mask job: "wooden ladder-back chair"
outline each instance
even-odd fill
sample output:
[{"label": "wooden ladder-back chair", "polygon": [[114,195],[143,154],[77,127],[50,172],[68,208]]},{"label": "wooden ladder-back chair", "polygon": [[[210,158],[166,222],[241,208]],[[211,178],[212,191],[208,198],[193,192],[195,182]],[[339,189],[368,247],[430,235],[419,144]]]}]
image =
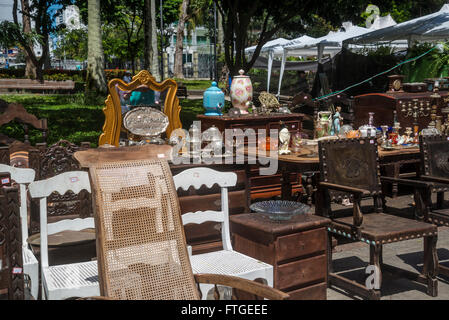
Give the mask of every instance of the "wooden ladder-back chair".
[{"label": "wooden ladder-back chair", "polygon": [[28,168],[17,168],[2,164],[0,164],[0,172],[9,172],[11,180],[19,185],[20,207],[21,242],[22,246],[23,263],[24,273],[30,277],[31,293],[34,299],[38,299],[39,277],[39,267],[38,262],[27,241],[29,235],[28,228],[28,217],[27,194],[28,190],[27,187],[35,178],[35,170]]},{"label": "wooden ladder-back chair", "polygon": [[[237,181],[237,175],[233,172],[221,172],[208,168],[200,167],[185,170],[173,177],[176,189],[181,188],[186,191],[191,187],[197,190],[204,186],[209,189],[217,184],[221,189],[221,211],[215,211],[211,210],[183,213],[182,219],[184,225],[191,223],[196,224],[200,224],[210,221],[219,222],[221,226],[221,231],[223,250],[200,254],[190,256],[192,267],[194,273],[203,273],[222,274],[236,276],[250,280],[260,279],[273,288],[273,266],[233,250],[231,243],[231,239],[229,225],[229,209],[228,188],[235,186]],[[202,285],[200,287],[203,293],[203,298],[206,298],[208,289],[212,286]]]},{"label": "wooden ladder-back chair", "polygon": [[94,221],[93,217],[72,219],[67,219],[52,223],[48,223],[47,210],[47,199],[54,191],[62,195],[70,190],[77,195],[82,189],[90,192],[90,185],[88,173],[83,171],[74,171],[70,172],[66,172],[50,178],[33,182],[29,186],[29,192],[32,198],[39,198],[40,206],[40,251],[42,294],[42,299],[59,300],[74,297],[98,295],[99,291],[97,273],[97,262],[93,261],[49,266],[48,245],[48,236],[64,231],[78,231],[90,228],[94,228]]},{"label": "wooden ladder-back chair", "polygon": [[[381,196],[381,182],[379,168],[376,139],[362,138],[364,139],[344,139],[323,141],[319,141],[320,173],[320,182],[318,188],[317,214],[331,218],[332,222],[328,230],[332,233],[340,235],[355,241],[359,241],[369,244],[370,250],[370,265],[374,265],[378,273],[379,287],[382,280],[382,271],[388,271],[427,285],[427,293],[431,296],[437,296],[437,277],[438,259],[436,255],[437,227],[431,224],[382,213]],[[424,238],[424,265],[422,274],[418,274],[382,263],[382,248],[384,244],[408,240],[416,238]],[[331,239],[328,243],[329,255],[329,285],[340,286],[365,298],[380,299],[381,294],[380,289],[370,289],[333,272],[332,263]],[[331,190],[353,194],[353,216],[339,216],[331,210]],[[362,197],[374,197],[374,212],[362,214],[360,204]]]},{"label": "wooden ladder-back chair", "polygon": [[[95,201],[95,214],[97,237],[97,247],[100,289],[101,295],[114,299],[139,299],[147,300],[200,299],[200,294],[196,282],[212,283],[236,287],[267,298],[276,299],[286,299],[288,295],[262,284],[238,278],[219,275],[193,275],[187,248],[178,199],[170,169],[167,160],[151,158],[145,150],[158,148],[154,146],[141,146],[141,152],[129,153],[133,148],[117,148],[120,150],[104,150],[79,152],[75,155],[82,165],[89,167],[93,194]],[[163,149],[158,155],[169,156],[168,151]],[[117,160],[134,155],[135,160]],[[117,161],[111,161],[115,156]]]}]

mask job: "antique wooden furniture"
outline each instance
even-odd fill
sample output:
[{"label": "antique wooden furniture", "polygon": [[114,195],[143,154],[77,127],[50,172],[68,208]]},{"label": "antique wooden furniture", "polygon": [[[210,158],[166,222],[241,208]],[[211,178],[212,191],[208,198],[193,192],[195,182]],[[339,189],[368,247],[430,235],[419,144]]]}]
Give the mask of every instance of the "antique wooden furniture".
[{"label": "antique wooden furniture", "polygon": [[40,202],[40,251],[42,294],[42,299],[56,300],[60,300],[73,297],[99,295],[97,262],[95,261],[50,266],[48,258],[48,236],[65,231],[78,231],[90,228],[94,228],[94,221],[93,217],[62,220],[54,223],[47,223],[47,198],[55,191],[63,196],[69,189],[76,194],[83,190],[90,192],[90,185],[88,173],[83,171],[72,171],[63,173],[48,179],[32,182],[29,186],[29,191],[32,198],[38,198]]},{"label": "antique wooden furniture", "polygon": [[17,187],[11,187],[5,186],[0,188],[0,295],[7,293],[8,300],[22,300],[27,297],[23,269],[23,262],[20,221],[19,196]]},{"label": "antique wooden furniture", "polygon": [[[221,116],[211,116],[197,115],[197,119],[201,121],[201,130],[204,131],[212,126],[216,127],[223,133],[227,129],[240,129],[244,132],[248,129],[253,129],[257,135],[258,129],[264,129],[268,136],[271,129],[279,130],[280,126],[279,122],[283,121],[292,134],[298,130],[302,132],[302,126],[303,114],[296,113],[290,114],[275,114],[254,116],[250,115],[242,115],[237,117]],[[280,195],[281,191],[281,174],[263,176],[259,174],[259,165],[250,165],[251,200],[272,198]],[[295,173],[291,173],[290,180],[293,192],[300,192],[301,188],[299,180],[301,178]],[[246,144],[248,140],[245,138],[244,143]]]},{"label": "antique wooden furniture", "polygon": [[[0,110],[0,126],[4,125],[10,122],[15,120],[23,124],[24,130],[24,142],[28,144],[30,143],[29,139],[28,130],[28,125],[30,125],[37,129],[42,131],[42,137],[43,143],[46,143],[46,140],[48,132],[47,119],[39,119],[33,115],[27,112],[25,108],[20,104],[14,103],[10,103],[5,110]],[[1,142],[7,144],[13,142],[6,137],[1,137],[5,140]]]},{"label": "antique wooden furniture", "polygon": [[[134,152],[135,160],[123,160],[120,156],[130,151],[120,150],[108,153],[117,160],[104,162],[99,151],[95,159],[91,152],[79,152],[75,155],[82,165],[89,167],[93,192],[96,204],[95,209],[99,278],[101,296],[118,299],[200,299],[200,294],[195,282],[206,283],[216,283],[240,288],[266,298],[286,299],[288,296],[270,287],[243,279],[221,275],[193,275],[186,244],[179,206],[179,203],[167,160],[155,159],[143,152]],[[166,154],[163,150],[160,154]]]},{"label": "antique wooden furniture", "polygon": [[132,78],[132,82],[127,84],[120,79],[112,79],[108,84],[109,94],[105,102],[106,106],[103,110],[105,115],[105,122],[103,126],[103,132],[100,136],[99,141],[99,145],[108,144],[118,146],[119,142],[120,133],[122,126],[122,109],[118,90],[125,91],[133,91],[142,85],[146,86],[152,90],[161,92],[168,90],[164,101],[163,111],[167,116],[169,120],[169,124],[165,134],[170,137],[172,131],[182,127],[180,119],[180,111],[179,100],[176,95],[178,84],[172,79],[167,79],[160,83],[156,82],[155,78],[146,70],[142,70]]},{"label": "antique wooden furniture", "polygon": [[[420,136],[421,166],[422,173],[420,177],[420,182],[426,183],[426,187],[415,191],[416,213],[418,219],[435,224],[438,226],[449,226],[449,210],[444,207],[444,192],[449,190],[449,137],[442,135],[436,135],[432,136]],[[439,264],[439,273],[444,275],[449,276],[449,267]],[[437,192],[437,201],[433,205],[431,195]]]},{"label": "antique wooden furniture", "polygon": [[[438,265],[438,259],[436,253],[437,227],[431,224],[382,213],[381,198],[381,185],[378,162],[377,143],[375,139],[363,138],[365,139],[345,139],[319,142],[320,170],[320,182],[318,186],[318,199],[316,205],[316,213],[331,218],[332,222],[328,228],[329,232],[347,237],[352,240],[359,241],[369,244],[370,248],[370,264],[376,267],[378,274],[379,287],[368,288],[333,272],[331,251],[329,251],[329,285],[339,286],[367,298],[380,299],[381,292],[382,270],[388,271],[427,285],[427,293],[431,296],[437,296],[437,291],[438,282],[436,278]],[[386,244],[420,237],[424,238],[424,265],[422,274],[417,274],[382,263],[382,246]],[[353,212],[352,216],[341,216],[331,210],[331,200],[342,192],[352,194]],[[361,213],[360,202],[362,197],[374,197],[374,213]],[[329,240],[328,248],[332,247]]]},{"label": "antique wooden furniture", "polygon": [[[209,210],[184,213],[182,216],[182,221],[184,225],[191,224],[201,224],[205,222],[212,221],[220,223],[221,235],[223,250],[219,250],[207,253],[193,255],[189,256],[194,274],[202,273],[221,274],[241,277],[250,280],[261,279],[269,286],[273,287],[273,266],[245,255],[233,250],[231,243],[229,224],[229,209],[228,188],[236,185],[237,179],[237,175],[232,172],[219,172],[209,168],[200,167],[185,170],[173,177],[176,190],[180,188],[186,191],[191,187],[198,190],[203,186],[210,188],[216,184],[221,188],[221,206],[220,211]],[[207,297],[208,286],[202,285],[200,287],[203,293],[203,298]]]},{"label": "antique wooden furniture", "polygon": [[[410,101],[413,105],[413,99],[417,99],[420,101],[429,101],[431,106],[433,103],[432,92],[407,93],[407,92],[390,92],[386,93],[373,93],[361,95],[354,97],[354,124],[355,128],[359,128],[360,126],[368,123],[368,112],[374,112],[374,126],[386,125],[393,126],[393,111],[397,111],[397,119],[400,124],[402,129],[399,131],[402,133],[406,127],[413,127],[414,119],[412,116],[405,117],[407,113],[401,112],[402,108],[401,104],[403,103],[407,105]],[[447,106],[448,91],[439,91],[441,98],[437,99],[437,115],[441,116],[441,109]],[[419,130],[427,127],[431,119],[430,116],[430,112],[426,112],[427,116],[420,116],[418,119]]]},{"label": "antique wooden furniture", "polygon": [[20,195],[20,214],[21,238],[23,261],[23,273],[30,277],[30,281],[31,295],[36,299],[38,298],[39,278],[39,269],[38,262],[27,241],[28,235],[28,217],[27,194],[27,185],[34,181],[35,176],[35,172],[33,169],[25,168],[17,168],[2,164],[0,164],[0,172],[8,172],[12,181],[13,181],[19,185]]},{"label": "antique wooden furniture", "polygon": [[330,222],[329,219],[309,214],[293,216],[291,220],[279,222],[269,219],[267,215],[255,213],[232,216],[230,218],[234,249],[240,252],[273,265],[274,269],[274,287],[288,293],[291,299],[304,299],[309,300],[326,299],[327,279],[327,227]]},{"label": "antique wooden furniture", "polygon": [[[29,167],[36,171],[36,180],[44,180],[65,172],[72,171],[76,171],[80,169],[79,164],[73,156],[76,151],[85,150],[90,148],[90,143],[86,142],[82,143],[78,146],[66,140],[61,140],[50,146],[39,144],[37,148],[29,152]],[[50,223],[65,219],[83,218],[92,216],[92,204],[90,192],[82,191],[78,194],[74,194],[70,191],[64,195],[53,193],[48,197],[48,220]],[[31,207],[31,233],[35,234],[39,232],[39,222],[40,218],[39,209],[39,200],[32,200],[30,205]]]}]

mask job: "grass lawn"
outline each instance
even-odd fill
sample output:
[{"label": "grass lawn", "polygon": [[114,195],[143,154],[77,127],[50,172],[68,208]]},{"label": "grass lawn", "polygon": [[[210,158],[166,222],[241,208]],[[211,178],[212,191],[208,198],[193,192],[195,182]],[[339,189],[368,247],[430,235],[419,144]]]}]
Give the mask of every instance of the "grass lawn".
[{"label": "grass lawn", "polygon": [[[83,94],[69,95],[61,95],[53,94],[49,95],[33,94],[9,94],[5,95],[0,95],[0,99],[13,103],[13,102],[22,104],[28,112],[39,118],[47,118],[49,129],[47,141],[50,145],[62,139],[67,140],[77,144],[86,141],[90,142],[92,147],[96,147],[104,122],[103,105],[84,105]],[[187,130],[195,119],[197,114],[203,114],[204,110],[201,99],[196,100],[180,99],[181,111],[180,117],[184,128]],[[20,124],[14,123],[13,124],[2,126],[0,132],[10,137],[23,141],[23,129]],[[37,142],[42,142],[41,131],[30,128],[30,140],[33,145]],[[229,108],[230,103],[226,100],[226,108]]]},{"label": "grass lawn", "polygon": [[[199,80],[181,79],[175,78],[175,79],[178,84],[181,83],[187,87],[187,90],[205,90],[211,86],[212,81],[210,80]],[[226,83],[219,82],[218,86],[222,89],[226,87]]]}]

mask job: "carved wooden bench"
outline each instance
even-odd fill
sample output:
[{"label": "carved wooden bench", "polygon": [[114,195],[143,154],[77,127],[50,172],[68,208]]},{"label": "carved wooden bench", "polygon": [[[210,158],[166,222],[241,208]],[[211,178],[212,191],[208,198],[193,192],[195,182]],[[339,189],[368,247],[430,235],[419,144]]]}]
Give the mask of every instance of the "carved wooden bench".
[{"label": "carved wooden bench", "polygon": [[179,97],[184,97],[184,99],[187,99],[188,96],[187,87],[183,85],[178,85],[178,87],[176,95]]}]

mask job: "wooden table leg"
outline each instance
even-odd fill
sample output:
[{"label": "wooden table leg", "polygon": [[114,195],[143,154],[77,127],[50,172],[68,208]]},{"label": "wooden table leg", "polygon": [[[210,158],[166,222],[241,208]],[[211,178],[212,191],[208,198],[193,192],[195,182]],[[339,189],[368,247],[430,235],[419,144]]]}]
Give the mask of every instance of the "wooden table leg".
[{"label": "wooden table leg", "polygon": [[281,165],[281,175],[282,173],[281,180],[281,194],[282,200],[292,200],[292,190],[290,178],[290,173],[288,169],[287,169],[285,165]]}]

